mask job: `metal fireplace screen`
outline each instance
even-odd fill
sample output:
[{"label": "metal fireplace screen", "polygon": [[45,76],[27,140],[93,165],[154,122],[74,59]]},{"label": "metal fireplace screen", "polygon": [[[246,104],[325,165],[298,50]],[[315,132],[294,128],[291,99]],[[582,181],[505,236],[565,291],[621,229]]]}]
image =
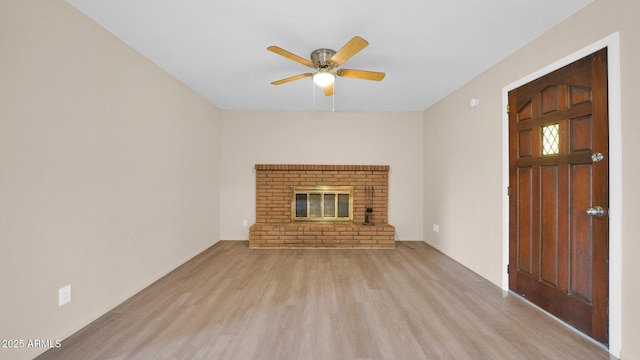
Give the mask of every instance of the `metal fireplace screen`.
[{"label": "metal fireplace screen", "polygon": [[291,217],[292,221],[299,222],[319,221],[326,222],[349,222],[353,220],[353,186],[313,186],[311,187],[293,187],[291,209]]}]

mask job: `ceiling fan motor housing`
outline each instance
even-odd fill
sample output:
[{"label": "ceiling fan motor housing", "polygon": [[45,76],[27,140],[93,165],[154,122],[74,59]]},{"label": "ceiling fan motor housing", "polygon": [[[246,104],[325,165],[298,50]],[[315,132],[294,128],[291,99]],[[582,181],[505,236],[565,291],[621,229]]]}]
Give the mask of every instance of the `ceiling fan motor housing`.
[{"label": "ceiling fan motor housing", "polygon": [[330,49],[322,48],[313,51],[310,57],[315,69],[319,70],[322,69],[327,69],[331,70],[335,66],[329,61],[337,51]]}]

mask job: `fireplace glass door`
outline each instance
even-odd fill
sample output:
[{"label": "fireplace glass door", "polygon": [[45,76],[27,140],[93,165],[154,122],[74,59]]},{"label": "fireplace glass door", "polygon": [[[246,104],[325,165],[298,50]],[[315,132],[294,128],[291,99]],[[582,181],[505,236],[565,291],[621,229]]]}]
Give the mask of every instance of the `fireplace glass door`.
[{"label": "fireplace glass door", "polygon": [[293,187],[293,193],[292,210],[291,212],[293,221],[352,221],[352,211],[353,203],[352,199],[353,187],[349,186],[315,186],[311,187]]}]

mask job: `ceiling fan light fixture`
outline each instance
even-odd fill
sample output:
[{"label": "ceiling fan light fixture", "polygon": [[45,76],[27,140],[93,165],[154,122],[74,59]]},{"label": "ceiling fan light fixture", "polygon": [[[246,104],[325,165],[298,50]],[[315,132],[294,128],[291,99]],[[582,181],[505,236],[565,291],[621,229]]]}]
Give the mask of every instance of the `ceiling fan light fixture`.
[{"label": "ceiling fan light fixture", "polygon": [[325,87],[333,84],[335,80],[335,74],[334,74],[328,70],[322,70],[322,69],[313,75],[313,80],[315,84],[319,86],[324,88]]}]

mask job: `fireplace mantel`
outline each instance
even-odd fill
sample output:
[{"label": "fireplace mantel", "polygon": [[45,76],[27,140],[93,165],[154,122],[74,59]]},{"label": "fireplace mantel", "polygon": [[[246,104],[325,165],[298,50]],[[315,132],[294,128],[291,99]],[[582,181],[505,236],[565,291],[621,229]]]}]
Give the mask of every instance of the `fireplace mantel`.
[{"label": "fireplace mantel", "polygon": [[[388,224],[388,183],[389,165],[324,165],[302,164],[256,164],[255,168],[256,172],[256,223],[250,229],[249,240],[251,248],[297,248],[303,247],[319,248],[395,248],[395,228]],[[294,222],[291,215],[292,207],[295,200],[293,189],[297,187],[324,187],[352,187],[353,210],[351,221],[344,223],[316,222],[312,224]],[[365,215],[367,211],[367,216],[365,225]]]}]

